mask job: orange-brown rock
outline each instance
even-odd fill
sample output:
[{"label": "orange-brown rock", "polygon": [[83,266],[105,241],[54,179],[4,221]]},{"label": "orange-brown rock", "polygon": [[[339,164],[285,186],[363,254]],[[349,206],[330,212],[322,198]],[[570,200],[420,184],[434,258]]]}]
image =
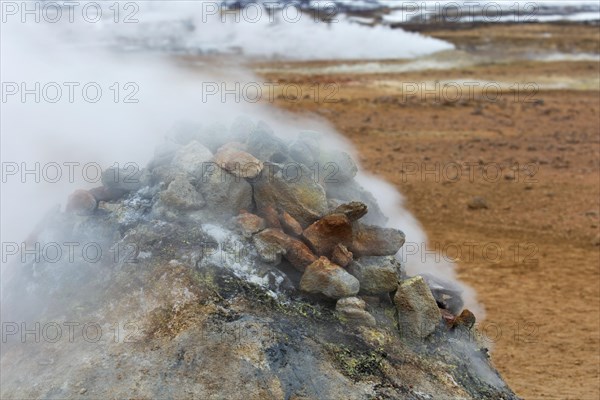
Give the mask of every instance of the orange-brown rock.
[{"label": "orange-brown rock", "polygon": [[280,220],[281,224],[286,232],[296,236],[300,236],[303,232],[302,226],[288,213],[284,211],[280,216]]},{"label": "orange-brown rock", "polygon": [[288,260],[293,267],[302,272],[306,269],[307,266],[314,262],[317,258],[305,244],[298,240],[289,236],[280,230],[270,228],[254,235],[254,242],[258,252],[263,260],[271,262],[276,262],[277,258],[282,255]]},{"label": "orange-brown rock", "polygon": [[277,211],[271,206],[267,206],[259,210],[259,214],[266,220],[267,225],[269,228],[282,229],[282,228]]},{"label": "orange-brown rock", "polygon": [[266,221],[262,218],[254,214],[246,212],[242,212],[237,216],[233,219],[234,224],[239,231],[246,237],[250,237],[254,234],[258,233],[266,228]]},{"label": "orange-brown rock", "polygon": [[368,211],[367,205],[361,202],[351,202],[349,203],[345,203],[338,206],[334,209],[333,213],[338,213],[346,215],[351,222],[356,221],[366,215]]},{"label": "orange-brown rock", "polygon": [[348,247],[353,253],[355,257],[368,256],[380,256],[395,255],[403,245],[406,237],[402,231],[391,228],[383,228],[376,226],[368,225],[357,222],[352,225],[353,235],[351,243]]},{"label": "orange-brown rock", "polygon": [[80,189],[72,193],[68,198],[67,204],[65,208],[67,212],[71,212],[80,215],[88,215],[94,212],[97,207],[97,203],[96,199],[89,191]]},{"label": "orange-brown rock", "polygon": [[303,235],[317,255],[322,255],[331,257],[336,246],[341,243],[346,246],[350,245],[353,239],[352,232],[352,226],[348,218],[343,214],[330,214],[320,219],[304,230]]},{"label": "orange-brown rock", "polygon": [[467,329],[471,329],[475,324],[476,320],[476,318],[473,313],[469,310],[468,309],[464,309],[459,316],[456,317],[452,323],[452,328],[463,327]]},{"label": "orange-brown rock", "polygon": [[340,243],[334,247],[331,261],[343,267],[347,267],[353,260],[353,253],[348,250],[347,247]]},{"label": "orange-brown rock", "polygon": [[309,248],[302,242],[291,237],[284,256],[298,271],[304,272],[306,268],[311,264],[317,260],[317,258]]}]

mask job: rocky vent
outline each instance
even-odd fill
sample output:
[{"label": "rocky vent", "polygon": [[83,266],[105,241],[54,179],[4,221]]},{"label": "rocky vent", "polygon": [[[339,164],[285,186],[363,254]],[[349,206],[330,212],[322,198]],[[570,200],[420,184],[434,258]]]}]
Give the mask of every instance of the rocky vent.
[{"label": "rocky vent", "polygon": [[[373,195],[356,183],[357,166],[348,153],[324,147],[319,133],[303,132],[290,142],[280,138],[265,124],[239,119],[229,129],[218,126],[203,128],[191,126],[180,129],[162,144],[146,168],[109,168],[103,172],[101,187],[73,192],[64,212],[52,212],[30,240],[92,241],[107,251],[93,263],[81,256],[56,264],[29,260],[19,267],[4,298],[10,305],[10,314],[18,319],[92,318],[103,326],[124,318],[137,325],[134,347],[115,341],[103,347],[77,346],[73,349],[54,343],[14,343],[5,353],[20,358],[34,347],[37,355],[51,350],[54,366],[43,375],[44,382],[25,389],[16,375],[35,360],[24,361],[3,380],[3,396],[68,397],[74,393],[121,397],[156,398],[219,398],[351,399],[384,398],[427,399],[502,399],[516,398],[489,364],[487,352],[474,328],[474,314],[463,308],[459,289],[433,276],[407,277],[395,256],[406,239],[402,231],[385,227],[386,219]],[[105,372],[84,368],[73,372],[73,353],[92,360],[102,360]],[[24,303],[16,301],[22,288],[27,288],[30,300]],[[226,333],[244,327],[246,335]],[[146,373],[139,373],[138,364],[146,365]]]}]

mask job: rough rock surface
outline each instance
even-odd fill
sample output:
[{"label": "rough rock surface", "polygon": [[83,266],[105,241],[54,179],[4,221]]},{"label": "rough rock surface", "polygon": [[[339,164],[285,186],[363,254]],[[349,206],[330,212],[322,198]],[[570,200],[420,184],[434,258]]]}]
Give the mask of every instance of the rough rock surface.
[{"label": "rough rock surface", "polygon": [[360,293],[363,294],[373,295],[387,293],[395,291],[398,286],[398,282],[400,278],[400,265],[393,255],[386,257],[362,257],[354,261],[348,266],[347,271],[359,280],[361,286]]},{"label": "rough rock surface", "polygon": [[198,190],[206,201],[207,207],[211,212],[211,220],[223,221],[237,214],[242,210],[250,210],[253,208],[252,193],[252,186],[245,180],[235,176],[215,165],[214,169],[205,173],[198,184],[199,188]]},{"label": "rough rock surface", "polygon": [[233,219],[233,223],[240,231],[244,237],[251,238],[255,234],[265,229],[266,229],[266,223],[264,219],[256,215],[247,212],[243,212]]},{"label": "rough rock surface", "polygon": [[344,214],[331,214],[322,218],[304,230],[303,235],[317,255],[321,255],[331,257],[335,248],[339,244],[346,246],[351,246],[353,238],[351,223]]},{"label": "rough rock surface", "polygon": [[122,190],[126,192],[138,190],[142,187],[142,172],[135,163],[124,164],[124,168],[118,168],[112,167],[105,170],[102,174],[101,179],[104,186],[110,189]]},{"label": "rough rock surface", "polygon": [[363,219],[364,223],[383,226],[387,223],[387,218],[383,213],[380,208],[377,201],[373,195],[364,189],[359,183],[354,179],[348,181],[339,183],[327,183],[326,188],[328,198],[338,200],[340,204],[348,202],[361,202],[367,205],[369,210],[367,214]]},{"label": "rough rock surface", "polygon": [[244,151],[234,148],[234,146],[228,147],[221,147],[214,157],[213,161],[222,168],[238,177],[247,178],[254,178],[259,175],[263,168],[263,163],[261,161],[250,154]]},{"label": "rough rock surface", "polygon": [[306,267],[314,262],[317,258],[303,242],[289,236],[280,230],[270,228],[254,235],[254,242],[261,258],[265,261],[277,264],[281,263],[281,256],[284,256],[298,271],[304,271]]},{"label": "rough rock surface", "polygon": [[347,247],[340,243],[334,248],[331,260],[335,263],[343,267],[347,267],[353,260],[353,253],[348,250]]},{"label": "rough rock surface", "polygon": [[198,210],[205,206],[205,202],[201,194],[197,192],[194,186],[184,176],[179,176],[170,183],[166,191],[162,192],[160,195],[160,200],[168,207],[170,207],[180,211],[193,210]]},{"label": "rough rock surface", "polygon": [[298,236],[302,235],[303,231],[302,226],[288,213],[284,211],[280,216],[280,221],[282,226],[286,232],[292,235]]},{"label": "rough rock surface", "polygon": [[331,298],[337,299],[356,295],[360,287],[358,280],[348,273],[341,267],[332,263],[326,257],[322,257],[307,267],[300,282],[300,289],[309,293],[319,293]]},{"label": "rough rock surface", "polygon": [[366,225],[358,222],[353,224],[353,239],[349,248],[357,257],[364,256],[380,256],[395,255],[401,248],[405,241],[405,236],[403,232],[392,228],[383,228],[376,226]]},{"label": "rough rock surface", "polygon": [[360,325],[373,326],[377,325],[374,317],[366,311],[366,304],[362,299],[355,297],[346,297],[338,300],[336,304],[336,311],[340,314],[340,318],[344,321],[354,324]]},{"label": "rough rock surface", "polygon": [[401,283],[394,297],[394,302],[398,311],[399,330],[402,337],[410,339],[424,339],[434,332],[441,321],[441,313],[433,297],[429,288],[422,277],[416,276]]},{"label": "rough rock surface", "polygon": [[[439,310],[425,282],[419,277],[402,282],[392,303],[389,295],[353,296],[372,283],[363,276],[361,282],[336,263],[315,256],[306,244],[279,229],[265,229],[262,212],[269,206],[275,221],[288,212],[304,229],[346,202],[362,202],[369,208],[366,216],[362,206],[347,207],[340,213],[353,222],[353,244],[365,253],[394,253],[404,236],[396,231],[362,225],[384,220],[374,198],[351,179],[338,187],[326,183],[327,191],[308,173],[305,180],[279,178],[262,185],[259,179],[273,163],[321,161],[320,135],[305,131],[293,142],[276,138],[267,125],[241,118],[230,128],[215,124],[204,128],[191,124],[175,134],[164,154],[160,151],[141,174],[142,187],[121,189],[118,196],[82,191],[76,202],[69,198],[70,212],[50,211],[30,240],[94,245],[100,252],[65,249],[59,261],[16,256],[3,267],[2,310],[4,336],[1,351],[0,397],[8,399],[38,398],[235,399],[352,399],[454,399],[517,400],[491,365],[484,345],[473,326],[475,317],[465,310],[458,318],[447,310]],[[248,152],[266,164],[262,174],[254,179],[235,176],[207,161],[222,147]],[[29,331],[41,321],[37,337],[50,338],[57,326],[45,322],[54,321],[63,331],[59,340],[35,340],[31,333],[22,341],[22,326]],[[337,242],[333,250],[335,261],[349,260],[350,251]],[[199,211],[187,206],[195,204],[193,188],[207,202]],[[172,191],[183,195],[183,201],[166,202]],[[294,234],[289,223],[283,223],[286,232]]]},{"label": "rough rock surface", "polygon": [[359,202],[351,202],[349,203],[345,203],[340,205],[335,208],[332,214],[344,214],[352,223],[363,217],[368,213],[368,207],[366,204]]},{"label": "rough rock surface", "polygon": [[277,165],[265,166],[261,174],[253,181],[254,193],[254,198],[259,209],[270,206],[289,213],[294,218],[304,227],[308,226],[328,212],[326,193],[321,185],[313,180],[312,173],[307,167],[298,164],[292,168],[287,168]]},{"label": "rough rock surface", "polygon": [[201,177],[212,166],[210,165],[213,155],[211,151],[203,145],[196,141],[193,141],[180,149],[176,152],[172,161],[172,165],[176,168],[190,175],[195,178]]}]

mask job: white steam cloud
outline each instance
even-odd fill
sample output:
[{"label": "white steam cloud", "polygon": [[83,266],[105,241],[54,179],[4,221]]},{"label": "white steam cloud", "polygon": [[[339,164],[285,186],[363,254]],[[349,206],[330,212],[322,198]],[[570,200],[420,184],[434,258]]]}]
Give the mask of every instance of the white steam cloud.
[{"label": "white steam cloud", "polygon": [[[240,49],[244,56],[302,59],[322,59],[406,58],[449,48],[450,44],[397,30],[364,27],[344,21],[328,25],[306,21],[295,23],[221,23],[215,15],[210,22],[202,23],[201,5],[188,2],[146,2],[136,17],[141,23],[124,26],[109,19],[97,24],[80,21],[73,23],[23,23],[18,15],[4,24],[2,34],[2,161],[3,165],[2,202],[2,242],[22,242],[50,207],[65,200],[69,193],[77,188],[94,186],[95,164],[105,168],[116,163],[123,165],[129,161],[143,167],[152,156],[155,147],[174,124],[183,120],[209,125],[214,122],[229,122],[241,115],[268,122],[279,135],[291,137],[303,130],[315,130],[325,134],[327,140],[354,153],[349,145],[327,122],[290,115],[267,104],[240,102],[222,103],[220,97],[203,98],[202,87],[205,82],[261,82],[249,72],[227,60],[212,64],[202,58],[192,66],[182,64],[163,52],[141,50],[174,48],[187,54],[215,49]],[[402,205],[402,197],[391,185],[362,173],[359,182],[375,195],[393,227],[403,230],[411,243],[426,243],[426,236],[418,222]],[[405,261],[409,274],[427,272],[456,282],[453,265],[425,264],[416,256]],[[465,289],[467,306],[483,316],[472,290],[460,284]],[[116,44],[132,46],[136,52],[113,51]],[[60,100],[54,103],[47,100],[56,98],[56,85],[63,91]],[[55,176],[56,164],[62,176],[56,183],[48,182]],[[23,168],[34,169],[39,162],[39,171],[23,175]],[[181,21],[191,21],[195,29],[182,28]],[[38,91],[41,97],[37,103],[35,93],[23,94],[24,89]],[[97,99],[96,87],[103,92],[97,102],[88,101]],[[19,169],[7,175],[9,165]],[[93,84],[85,94],[85,84]],[[72,101],[68,92],[74,86]]]}]

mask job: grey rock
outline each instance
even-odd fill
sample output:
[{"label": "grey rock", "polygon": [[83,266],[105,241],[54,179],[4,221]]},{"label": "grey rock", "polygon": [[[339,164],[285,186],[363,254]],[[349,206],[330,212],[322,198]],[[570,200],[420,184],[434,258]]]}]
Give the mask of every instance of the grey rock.
[{"label": "grey rock", "polygon": [[401,283],[394,297],[394,301],[398,314],[399,329],[401,336],[408,339],[419,340],[425,339],[432,334],[440,323],[441,319],[441,313],[431,292],[424,279],[420,276],[416,276]]},{"label": "grey rock", "polygon": [[206,202],[208,209],[211,213],[209,220],[220,222],[239,214],[241,210],[251,211],[253,209],[252,192],[252,187],[246,180],[235,176],[214,164],[203,174],[201,179],[197,182],[198,190],[202,195]]},{"label": "grey rock", "polygon": [[310,293],[319,293],[331,298],[337,299],[345,297],[350,297],[355,295],[359,292],[360,286],[359,281],[339,266],[332,263],[325,257],[321,257],[306,268],[300,282],[300,286],[301,290]]},{"label": "grey rock", "polygon": [[292,161],[289,155],[287,144],[281,139],[277,137],[268,125],[261,121],[257,125],[255,129],[249,134],[247,140],[248,152],[262,161],[268,161],[276,163],[284,163]]},{"label": "grey rock", "polygon": [[320,159],[319,134],[315,132],[303,132],[289,145],[289,152],[292,159],[305,165],[311,167]]},{"label": "grey rock", "polygon": [[172,166],[184,172],[194,178],[200,178],[206,171],[210,169],[212,164],[211,161],[213,155],[211,151],[199,142],[194,140],[177,151],[172,161]]},{"label": "grey rock", "polygon": [[111,167],[102,172],[102,176],[101,179],[104,186],[110,189],[118,190],[122,190],[127,192],[139,190],[143,184],[143,174],[138,164],[132,163],[125,163],[122,168]]},{"label": "grey rock", "polygon": [[160,194],[160,199],[164,204],[165,206],[173,208],[180,211],[195,210],[201,209],[206,204],[201,194],[197,192],[195,188],[185,177],[180,176],[176,178],[169,184],[168,189]]},{"label": "grey rock", "polygon": [[336,304],[336,310],[343,321],[357,325],[372,326],[376,326],[376,320],[370,313],[366,311],[366,303],[358,297],[346,297],[338,300]]},{"label": "grey rock", "polygon": [[400,265],[393,255],[385,257],[363,257],[350,263],[347,269],[349,273],[358,279],[360,283],[360,294],[374,295],[392,292],[397,289],[400,276]]},{"label": "grey rock", "polygon": [[340,151],[332,151],[322,154],[321,153],[320,164],[320,170],[323,174],[323,177],[325,184],[338,184],[350,181],[358,174],[358,167],[352,158],[348,153]]},{"label": "grey rock", "polygon": [[467,205],[469,209],[474,210],[488,209],[489,207],[487,200],[484,198],[479,196],[475,196],[469,201]]}]

